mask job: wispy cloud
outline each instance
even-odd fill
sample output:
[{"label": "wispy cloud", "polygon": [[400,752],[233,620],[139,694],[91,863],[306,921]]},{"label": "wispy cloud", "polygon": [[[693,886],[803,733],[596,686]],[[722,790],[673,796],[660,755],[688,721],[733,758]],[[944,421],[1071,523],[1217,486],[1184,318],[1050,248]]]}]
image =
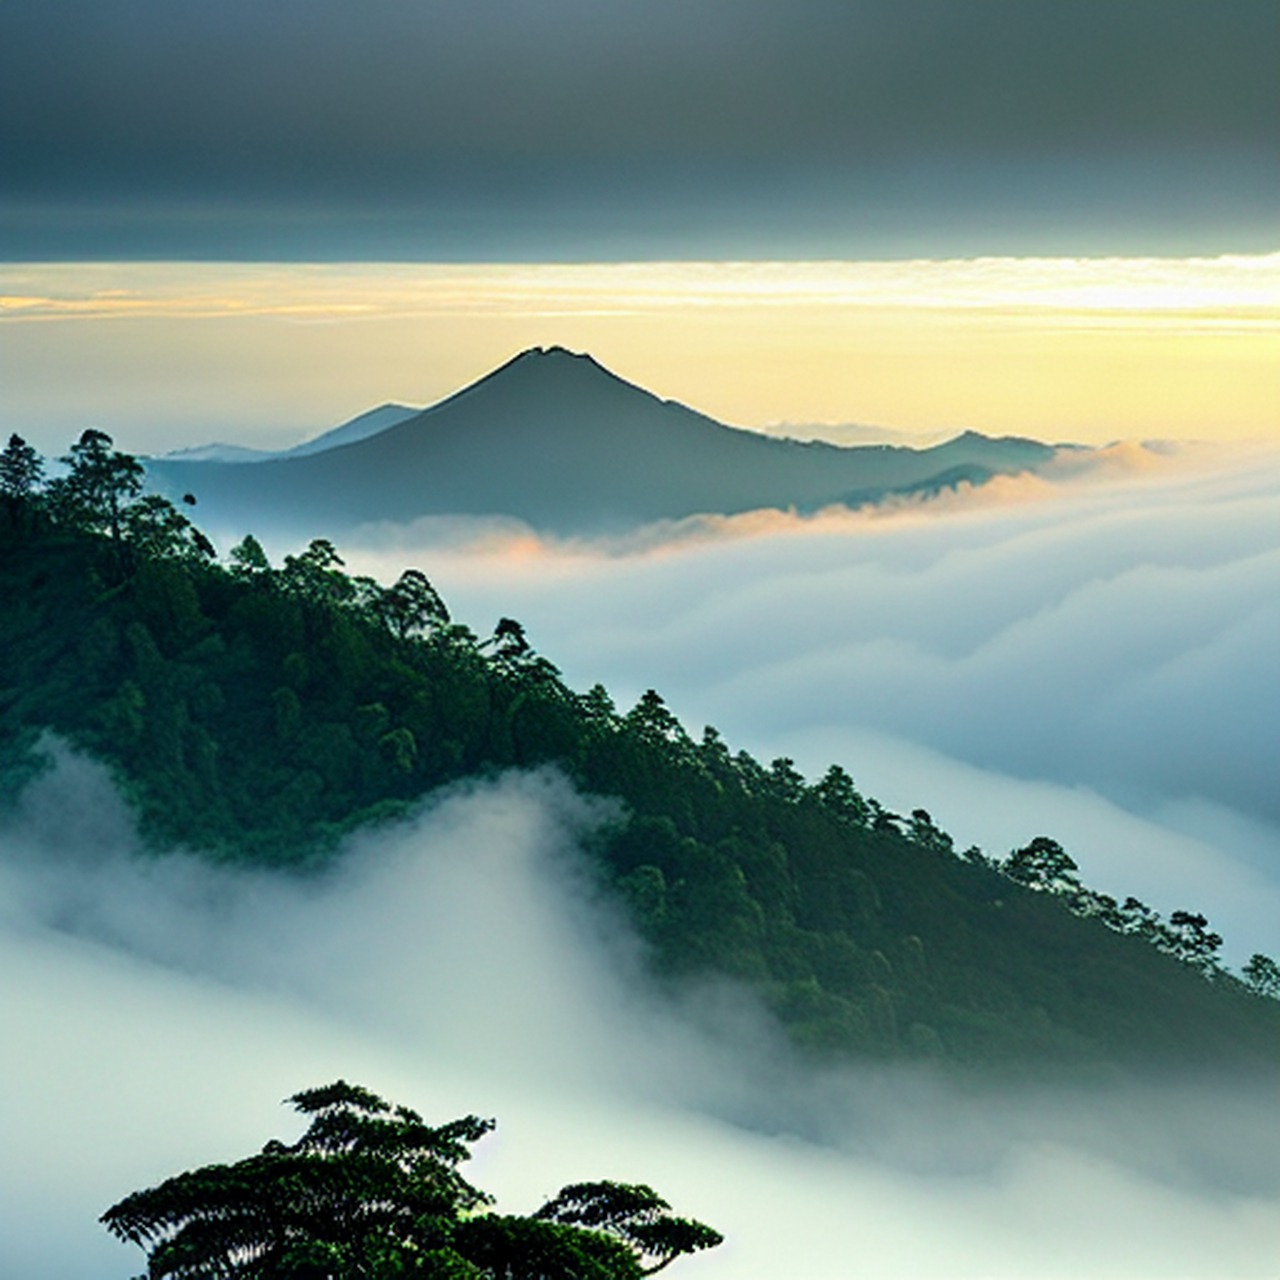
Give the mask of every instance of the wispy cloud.
[{"label": "wispy cloud", "polygon": [[[1001,853],[1038,833],[1065,835],[1090,876],[1112,892],[1137,893],[1166,911],[1189,905],[1212,913],[1242,960],[1251,949],[1280,950],[1280,822],[1271,762],[1280,756],[1274,638],[1280,628],[1280,466],[1274,453],[1121,448],[1100,455],[1069,455],[1058,480],[1016,478],[937,499],[802,518],[775,512],[651,529],[628,542],[555,544],[516,529],[443,521],[406,531],[370,530],[366,544],[349,549],[352,565],[385,573],[412,561],[424,568],[463,618],[483,632],[501,615],[516,616],[577,688],[602,679],[626,703],[655,686],[695,731],[708,722],[761,756],[792,754],[813,774],[836,758],[890,804],[927,807],[960,837]],[[969,770],[985,802],[970,805],[950,761]]]},{"label": "wispy cloud", "polygon": [[0,1269],[34,1280],[130,1273],[140,1260],[97,1227],[96,1215],[127,1192],[199,1163],[240,1158],[297,1126],[276,1101],[300,1087],[344,1075],[417,1107],[435,1121],[472,1111],[499,1117],[469,1173],[511,1212],[528,1212],[565,1182],[600,1175],[647,1182],[730,1237],[725,1248],[682,1265],[688,1274],[732,1280],[847,1280],[851,1257],[869,1278],[1235,1276],[1264,1276],[1280,1242],[1278,1138],[1273,1094],[1201,1080],[1065,1090],[955,1090],[911,1071],[815,1070],[793,1061],[746,1001],[726,992],[691,993],[685,1007],[663,1002],[640,980],[625,927],[596,897],[574,842],[600,811],[549,775],[506,777],[452,793],[401,826],[356,840],[334,875],[307,879],[131,855],[135,836],[104,772],[61,750],[56,764],[0,829],[0,1141]]},{"label": "wispy cloud", "polygon": [[420,405],[445,397],[527,346],[556,344],[589,352],[627,379],[735,425],[799,424],[802,435],[865,441],[869,423],[876,439],[936,440],[965,429],[1095,443],[1154,436],[1224,439],[1276,435],[1275,346],[1280,330],[1280,256],[1204,259],[991,259],[858,262],[667,262],[539,265],[455,264],[54,263],[0,266],[0,431],[19,431],[53,454],[88,424],[100,426],[133,451],[156,452],[218,440],[267,448],[292,443],[387,400]]},{"label": "wispy cloud", "polygon": [[949,309],[1060,313],[1077,321],[1151,323],[1159,317],[1177,325],[1280,325],[1280,254],[1209,258],[994,258],[868,262],[652,262],[624,264],[332,265],[143,263],[10,265],[3,269],[0,319],[23,320],[69,317],[271,315],[306,318],[443,314],[591,315],[698,308],[788,307]]}]

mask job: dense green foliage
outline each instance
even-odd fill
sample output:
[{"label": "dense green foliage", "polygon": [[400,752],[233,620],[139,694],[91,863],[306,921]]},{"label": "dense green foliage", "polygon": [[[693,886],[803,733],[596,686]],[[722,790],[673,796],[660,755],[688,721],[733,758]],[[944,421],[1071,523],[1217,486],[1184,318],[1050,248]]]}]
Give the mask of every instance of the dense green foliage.
[{"label": "dense green foliage", "polygon": [[463,1179],[457,1168],[494,1122],[470,1116],[434,1128],[408,1107],[392,1106],[366,1089],[339,1081],[289,1098],[312,1122],[296,1143],[269,1142],[261,1153],[229,1165],[205,1166],[130,1195],[107,1211],[101,1220],[114,1235],[147,1249],[149,1280],[391,1280],[638,1280],[663,1269],[678,1257],[719,1245],[721,1235],[700,1222],[671,1216],[669,1204],[646,1185],[597,1182],[570,1185],[531,1216],[505,1216],[486,1211],[493,1199]]},{"label": "dense green foliage", "polygon": [[[752,984],[782,1019],[796,1042],[814,1051],[980,1063],[1027,1061],[1273,1064],[1280,1057],[1280,970],[1260,955],[1236,979],[1215,960],[1221,941],[1198,913],[1176,911],[1167,922],[1134,898],[1121,903],[1081,886],[1067,852],[1044,836],[1000,861],[973,849],[959,855],[923,809],[903,819],[861,795],[839,766],[811,785],[784,759],[767,766],[728,748],[713,728],[693,740],[652,690],[621,714],[602,687],[575,694],[509,618],[483,641],[455,623],[423,574],[409,570],[393,588],[345,576],[333,547],[319,540],[275,569],[250,538],[222,566],[180,513],[158,498],[46,503],[35,479],[0,492],[0,741],[3,789],[12,797],[30,772],[40,732],[52,730],[110,764],[154,848],[190,847],[224,860],[311,866],[331,855],[341,834],[363,823],[394,817],[442,783],[514,767],[559,766],[585,791],[623,799],[626,816],[592,848],[601,879],[626,902],[662,977],[720,974]],[[81,455],[112,476],[132,476],[97,445]]]}]

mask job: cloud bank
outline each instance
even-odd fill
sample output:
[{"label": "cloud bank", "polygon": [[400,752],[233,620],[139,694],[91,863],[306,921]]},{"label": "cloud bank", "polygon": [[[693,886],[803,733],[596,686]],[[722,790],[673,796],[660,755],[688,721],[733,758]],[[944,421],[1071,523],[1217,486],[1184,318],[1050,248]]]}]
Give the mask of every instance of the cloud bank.
[{"label": "cloud bank", "polygon": [[1112,892],[1137,893],[1165,912],[1185,906],[1207,911],[1243,954],[1280,947],[1280,817],[1272,763],[1280,757],[1280,675],[1273,657],[1280,619],[1280,463],[1274,454],[1120,446],[1093,459],[1065,462],[1057,479],[1011,479],[928,502],[802,519],[774,513],[648,530],[627,542],[553,545],[512,527],[434,523],[411,530],[372,530],[350,564],[391,575],[410,562],[424,568],[461,618],[485,634],[501,615],[518,617],[575,688],[603,680],[624,707],[654,686],[695,732],[706,722],[763,758],[791,754],[811,776],[838,758],[871,793],[905,809],[922,804],[959,837],[1000,853],[1042,831],[1065,839],[1093,883]]},{"label": "cloud bank", "polygon": [[96,1214],[127,1191],[201,1162],[237,1158],[298,1127],[274,1101],[302,1086],[345,1074],[441,1119],[470,1110],[499,1115],[499,1134],[483,1143],[472,1175],[512,1211],[529,1211],[565,1182],[588,1175],[647,1181],[730,1236],[725,1248],[681,1264],[684,1274],[732,1280],[869,1277],[1265,1276],[1280,1245],[1280,1115],[1272,1092],[1227,1091],[1203,1080],[1072,1092],[958,1093],[913,1073],[812,1073],[791,1062],[746,1003],[726,992],[691,993],[685,1007],[661,1004],[636,975],[634,943],[594,894],[574,842],[601,814],[552,775],[516,776],[452,792],[400,827],[358,839],[334,875],[304,880],[215,868],[182,858],[136,859],[128,818],[101,770],[54,746],[55,762],[0,830],[0,1143],[0,1272],[44,1280],[131,1274],[138,1258],[95,1227]]},{"label": "cloud bank", "polygon": [[957,8],[926,0],[857,3],[701,0],[601,6],[576,0],[461,6],[430,0],[369,0],[357,9],[329,0],[177,6],[150,0],[87,0],[73,10],[32,0],[7,0],[0,14],[0,220],[10,252],[28,257],[361,258],[505,256],[652,256],[654,246],[757,258],[769,243],[804,258],[914,238],[985,251],[1040,237],[1085,252],[1179,238],[1214,247],[1274,248],[1276,93],[1270,56],[1279,35],[1274,5],[1238,0],[1226,11],[1186,5],[1173,12],[1134,0],[1082,7],[986,0]]}]

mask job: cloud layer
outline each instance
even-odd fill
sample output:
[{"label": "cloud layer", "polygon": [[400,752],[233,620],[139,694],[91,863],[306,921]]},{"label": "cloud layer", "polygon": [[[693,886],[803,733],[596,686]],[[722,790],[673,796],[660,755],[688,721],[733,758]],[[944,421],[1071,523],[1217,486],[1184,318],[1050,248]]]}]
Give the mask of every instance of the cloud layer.
[{"label": "cloud layer", "polygon": [[[375,0],[355,12],[341,3],[288,0],[266,11],[244,1],[180,9],[151,0],[81,4],[74,25],[29,0],[6,5],[6,98],[27,108],[8,128],[27,145],[9,160],[16,168],[53,170],[118,156],[140,165],[253,172],[284,161],[273,182],[323,181],[326,158],[387,183],[421,181],[423,166],[499,158],[532,161],[650,155],[775,157],[795,149],[827,159],[907,149],[1016,155],[1046,147],[1213,144],[1275,143],[1277,130],[1265,111],[1269,63],[1258,41],[1278,29],[1271,7],[1243,0],[1227,15],[1187,11],[1174,17],[1130,0],[1099,9],[1066,12],[1051,3],[975,2],[963,14],[933,3],[832,5],[819,0],[632,4],[602,9],[583,0],[464,9],[442,3]],[[66,75],[58,87],[39,74],[32,52],[60,56]],[[394,176],[384,167],[389,159],[418,161],[419,171]],[[189,107],[180,119],[154,112],[161,105]]]},{"label": "cloud layer", "polygon": [[1080,7],[987,0],[958,8],[926,0],[839,5],[820,0],[593,5],[581,0],[455,6],[435,0],[370,0],[356,9],[335,1],[171,6],[156,0],[99,0],[66,6],[8,0],[0,14],[0,133],[7,242],[20,256],[355,257],[489,256],[514,243],[535,257],[580,256],[589,241],[609,257],[692,241],[758,257],[763,244],[825,246],[925,236],[960,248],[996,234],[1007,252],[1026,224],[1079,250],[1171,234],[1263,238],[1274,231],[1277,102],[1269,52],[1280,37],[1273,5],[1241,0],[1228,9],[1154,7],[1140,0]]},{"label": "cloud layer", "polygon": [[274,1102],[297,1088],[345,1074],[441,1119],[470,1110],[499,1116],[499,1133],[482,1144],[472,1175],[511,1211],[529,1211],[565,1182],[590,1175],[646,1181],[729,1235],[727,1247],[680,1265],[689,1277],[770,1280],[785,1274],[844,1280],[852,1262],[868,1277],[1261,1276],[1280,1245],[1280,1119],[1272,1092],[1227,1091],[1204,1081],[1063,1092],[955,1093],[924,1077],[895,1073],[814,1073],[791,1062],[745,1001],[724,992],[691,992],[683,1008],[659,1003],[638,978],[626,932],[594,896],[574,840],[600,813],[550,775],[517,776],[452,793],[400,828],[358,841],[334,876],[303,881],[209,867],[184,859],[136,860],[128,820],[100,770],[54,746],[56,762],[0,830],[0,1143],[0,1271],[39,1280],[130,1274],[138,1256],[108,1240],[93,1219],[123,1193],[195,1164],[240,1157],[298,1127]]},{"label": "cloud layer", "polygon": [[[351,555],[352,564],[388,572],[412,561],[425,568],[461,617],[483,632],[501,615],[516,616],[577,688],[602,679],[625,705],[655,686],[695,731],[706,722],[763,757],[792,754],[811,775],[835,757],[890,804],[926,806],[960,837],[1002,851],[1061,820],[1077,832],[1076,854],[1102,888],[1146,894],[1164,911],[1196,905],[1173,894],[1202,894],[1199,909],[1223,913],[1239,947],[1276,947],[1275,887],[1280,884],[1280,818],[1272,762],[1280,757],[1280,698],[1273,638],[1280,633],[1280,467],[1274,455],[1118,448],[1088,462],[1073,479],[1003,481],[933,503],[802,520],[774,514],[653,531],[626,545],[549,545],[519,531],[436,525],[413,531],[370,531],[368,550]],[[982,806],[967,803],[948,761],[1009,786]],[[1018,830],[1000,814],[1016,810],[1031,829]],[[1115,882],[1133,870],[1138,883]]]}]

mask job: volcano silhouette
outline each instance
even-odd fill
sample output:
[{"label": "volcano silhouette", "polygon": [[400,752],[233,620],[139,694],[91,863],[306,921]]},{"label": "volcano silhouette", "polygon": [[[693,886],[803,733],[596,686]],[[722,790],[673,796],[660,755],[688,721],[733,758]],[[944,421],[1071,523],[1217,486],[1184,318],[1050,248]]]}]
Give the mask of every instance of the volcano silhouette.
[{"label": "volcano silhouette", "polygon": [[365,439],[313,453],[250,463],[157,459],[148,465],[162,489],[197,494],[203,520],[218,528],[236,526],[334,538],[357,525],[379,522],[405,523],[431,515],[507,516],[551,532],[578,533],[621,530],[649,522],[707,513],[733,514],[760,508],[812,510],[835,503],[861,504],[891,493],[933,488],[1037,467],[1053,456],[1052,448],[1018,438],[992,439],[970,432],[925,451],[886,446],[845,447],[775,438],[731,427],[628,383],[587,356],[556,347],[530,349],[440,403]]}]

